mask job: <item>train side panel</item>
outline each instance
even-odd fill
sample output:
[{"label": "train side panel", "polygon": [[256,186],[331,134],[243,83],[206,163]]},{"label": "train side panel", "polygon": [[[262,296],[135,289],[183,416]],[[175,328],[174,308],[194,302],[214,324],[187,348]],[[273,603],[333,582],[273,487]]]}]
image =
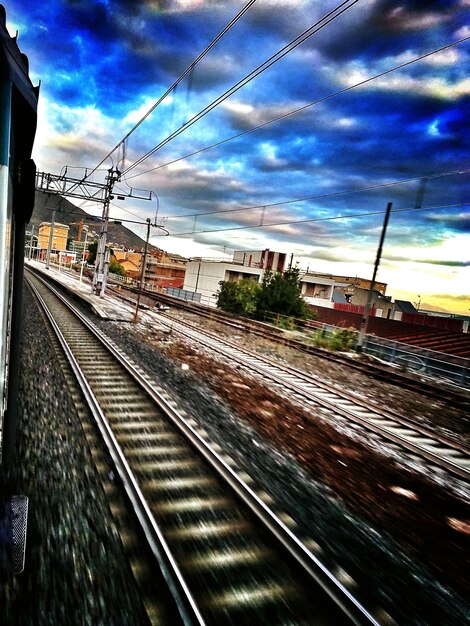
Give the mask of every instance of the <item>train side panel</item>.
[{"label": "train side panel", "polygon": [[38,88],[33,87],[29,77],[29,66],[27,57],[20,52],[15,37],[11,38],[6,28],[5,8],[0,4],[0,199],[0,357],[1,439],[1,463],[4,468],[12,461],[16,426],[16,405],[19,358],[19,344],[21,334],[23,267],[25,228],[30,218],[34,205],[35,167],[31,157],[37,121]]}]

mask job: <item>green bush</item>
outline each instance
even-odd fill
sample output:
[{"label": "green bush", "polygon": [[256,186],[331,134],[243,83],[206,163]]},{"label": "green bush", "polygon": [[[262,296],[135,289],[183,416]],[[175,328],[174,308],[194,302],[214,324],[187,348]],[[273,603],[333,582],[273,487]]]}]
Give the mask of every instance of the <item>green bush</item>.
[{"label": "green bush", "polygon": [[334,332],[329,341],[331,349],[341,351],[350,351],[355,349],[357,341],[357,332],[353,329],[342,329]]},{"label": "green bush", "polygon": [[357,332],[353,329],[339,329],[330,334],[323,329],[317,331],[309,336],[309,340],[316,347],[337,351],[349,351],[354,350],[357,342]]},{"label": "green bush", "polygon": [[325,330],[322,329],[315,332],[311,335],[311,339],[315,347],[324,348],[326,348],[325,349],[329,347],[329,340]]},{"label": "green bush", "polygon": [[291,331],[295,331],[297,328],[296,320],[293,317],[279,316],[273,320],[273,324],[277,327],[286,330]]}]

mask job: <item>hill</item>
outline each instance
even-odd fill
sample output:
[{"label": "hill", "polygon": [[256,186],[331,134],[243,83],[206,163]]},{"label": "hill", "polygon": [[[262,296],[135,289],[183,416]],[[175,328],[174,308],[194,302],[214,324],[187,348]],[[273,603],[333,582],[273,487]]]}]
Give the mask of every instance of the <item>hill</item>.
[{"label": "hill", "polygon": [[[30,223],[27,228],[29,231],[34,224],[34,231],[37,235],[40,223],[45,222],[50,222],[52,218],[52,210],[56,209],[55,220],[56,222],[69,225],[70,229],[69,234],[70,238],[76,239],[78,230],[78,223],[83,218],[84,222],[89,228],[89,237],[90,241],[99,236],[101,222],[95,217],[90,215],[83,210],[62,197],[45,193],[40,191],[36,191],[35,202],[35,206]],[[110,222],[108,225],[108,240],[111,245],[120,246],[139,250],[144,248],[146,242],[140,237],[121,224],[114,224]],[[159,248],[149,244],[149,250],[157,251]]]}]

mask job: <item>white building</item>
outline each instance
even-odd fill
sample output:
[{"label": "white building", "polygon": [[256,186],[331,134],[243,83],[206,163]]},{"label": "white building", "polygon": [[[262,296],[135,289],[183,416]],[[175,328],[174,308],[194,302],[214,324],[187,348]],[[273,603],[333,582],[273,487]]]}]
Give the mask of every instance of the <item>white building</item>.
[{"label": "white building", "polygon": [[325,307],[333,308],[334,306],[333,298],[334,288],[342,285],[343,287],[344,283],[335,282],[335,280],[321,275],[307,273],[300,276],[301,295],[308,304]]},{"label": "white building", "polygon": [[243,266],[254,267],[264,270],[269,270],[275,272],[283,272],[285,268],[286,254],[283,253],[270,251],[269,248],[261,251],[234,251],[233,256],[233,263],[243,265]]},{"label": "white building", "polygon": [[217,296],[221,281],[231,281],[236,282],[245,279],[250,279],[259,282],[262,280],[263,270],[258,267],[245,265],[229,261],[223,261],[212,259],[204,259],[200,258],[187,261],[183,290],[200,294],[199,301],[203,304],[207,304],[211,306],[216,306]]},{"label": "white building", "polygon": [[[235,282],[246,279],[262,282],[265,271],[285,271],[286,254],[267,250],[260,251],[234,251],[233,261],[197,258],[190,260],[187,264],[183,290],[199,295],[197,300],[204,304],[216,307],[217,295],[221,281],[230,281]],[[343,283],[336,283],[333,279],[318,275],[308,273],[300,276],[301,294],[308,303],[320,306],[333,307],[333,287]]]}]

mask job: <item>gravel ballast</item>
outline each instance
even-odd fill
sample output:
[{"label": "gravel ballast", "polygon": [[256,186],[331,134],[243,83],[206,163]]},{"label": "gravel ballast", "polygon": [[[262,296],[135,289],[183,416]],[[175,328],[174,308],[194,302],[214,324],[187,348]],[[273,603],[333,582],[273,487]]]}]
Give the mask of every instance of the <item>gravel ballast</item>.
[{"label": "gravel ballast", "polygon": [[4,576],[0,586],[0,624],[7,626],[49,626],[53,625],[116,626],[140,626],[148,623],[127,559],[124,555],[119,535],[113,523],[100,481],[93,464],[82,428],[62,372],[50,343],[43,321],[29,290],[25,289],[25,317],[21,356],[21,377],[19,401],[19,424],[17,440],[17,461],[13,478],[17,492],[29,496],[28,531],[25,570],[15,577]]},{"label": "gravel ballast", "polygon": [[[217,443],[271,495],[278,506],[296,521],[301,535],[313,537],[323,548],[322,558],[337,563],[399,624],[462,624],[470,622],[470,609],[463,599],[462,586],[467,565],[464,550],[469,530],[438,522],[439,536],[429,534],[431,518],[440,512],[445,521],[448,506],[452,505],[452,520],[469,520],[468,505],[456,492],[448,495],[439,483],[400,469],[395,460],[372,453],[368,447],[337,432],[333,443],[324,425],[314,430],[302,411],[247,377],[172,337],[171,341],[144,323],[135,326],[90,318],[99,326],[161,385],[173,395],[180,406],[208,431],[210,439]],[[0,594],[5,594],[0,613],[4,624],[145,624],[145,618],[113,525],[103,525],[106,502],[90,458],[75,409],[66,391],[63,376],[45,336],[35,308],[27,292],[27,311],[22,358],[21,421],[18,445],[22,463],[17,475],[18,489],[30,496],[31,507],[26,572],[5,585]],[[425,512],[407,534],[403,531],[413,513],[422,510],[405,492],[416,495]],[[377,484],[381,483],[382,508],[378,510]],[[404,491],[395,493],[389,489],[395,484]],[[274,427],[283,419],[279,433]],[[316,442],[307,440],[315,432]]]},{"label": "gravel ballast", "polygon": [[[312,431],[305,429],[294,440],[299,450],[284,445],[290,430],[297,428],[297,417],[305,428],[302,412],[264,388],[264,396],[260,385],[219,361],[213,361],[202,351],[156,330],[153,322],[136,326],[102,322],[100,326],[161,385],[178,398],[179,406],[186,411],[208,432],[211,439],[236,459],[265,491],[299,524],[301,534],[312,536],[322,547],[327,560],[339,563],[357,583],[373,591],[377,600],[398,623],[416,624],[461,623],[470,617],[469,608],[462,599],[465,593],[467,558],[464,545],[469,535],[453,530],[446,521],[444,510],[458,519],[468,519],[467,487],[454,480],[454,491],[462,496],[447,494],[441,485],[400,466],[385,456],[373,452],[335,431],[333,441],[309,440]],[[330,450],[336,447],[346,454],[312,455],[305,454],[306,450]],[[413,508],[414,501],[402,494],[418,494],[418,506]],[[295,424],[289,426],[288,416],[293,416]],[[444,570],[448,575],[435,577]],[[389,488],[398,486],[397,494]]]}]

